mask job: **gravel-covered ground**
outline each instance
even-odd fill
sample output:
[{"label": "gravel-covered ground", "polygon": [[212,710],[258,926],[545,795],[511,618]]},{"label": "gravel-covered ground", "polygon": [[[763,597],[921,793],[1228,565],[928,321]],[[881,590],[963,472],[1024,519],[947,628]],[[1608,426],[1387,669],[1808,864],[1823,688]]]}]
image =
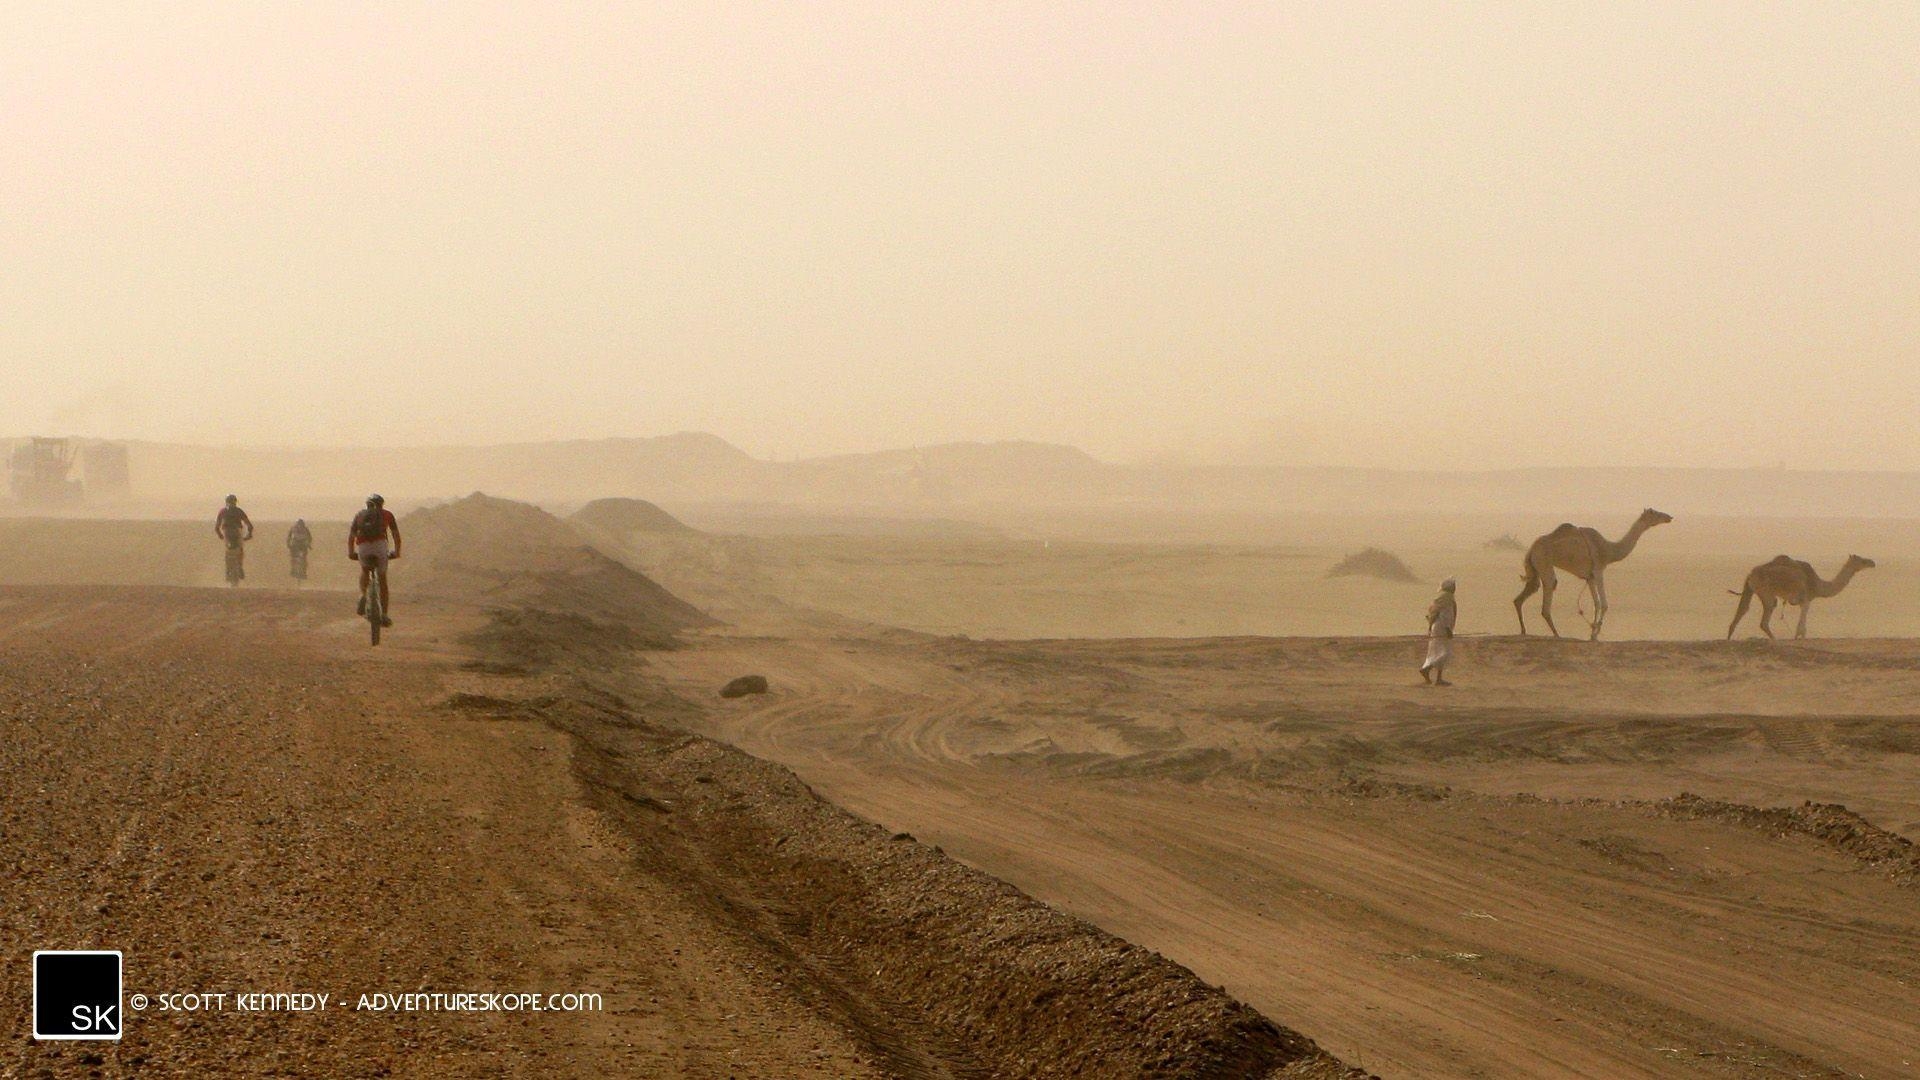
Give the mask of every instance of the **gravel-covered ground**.
[{"label": "gravel-covered ground", "polygon": [[[373,652],[343,596],[158,589],[62,588],[0,591],[0,873],[0,952],[10,973],[0,981],[0,1075],[215,1076],[775,1075],[833,1077],[869,1074],[862,1046],[768,975],[736,936],[676,893],[675,884],[640,871],[629,844],[582,803],[567,738],[542,724],[471,717],[444,708],[442,680],[457,659],[435,645],[448,626],[405,610],[390,645]],[[32,1042],[28,1012],[31,952],[56,948],[123,949],[127,992],[149,995],[148,1010],[129,1015],[121,1043]],[[594,1012],[393,1012],[355,1009],[361,994],[424,992],[600,993],[605,1009]],[[241,1013],[231,997],[221,1011],[161,1012],[162,993],[329,993],[324,1012]]]},{"label": "gravel-covered ground", "polygon": [[[472,610],[397,605],[398,627],[374,651],[344,594],[62,586],[0,590],[0,874],[0,951],[11,974],[0,980],[0,1074],[11,1076],[526,1076],[863,1077],[1343,1075],[1314,1045],[1167,962],[818,799],[788,772],[675,727],[684,708],[658,689],[601,683],[563,662],[527,671]],[[146,996],[118,1043],[46,1043],[29,1038],[29,958],[34,949],[117,948],[126,954],[126,994]],[[597,993],[603,1006],[580,1012],[403,1012],[361,1007],[363,996],[440,993]],[[246,993],[327,994],[324,1011],[242,1011]],[[229,994],[218,1009],[163,1009],[182,994]],[[520,627],[523,633],[566,633],[565,620]],[[562,639],[539,652],[550,661],[570,655]]]}]

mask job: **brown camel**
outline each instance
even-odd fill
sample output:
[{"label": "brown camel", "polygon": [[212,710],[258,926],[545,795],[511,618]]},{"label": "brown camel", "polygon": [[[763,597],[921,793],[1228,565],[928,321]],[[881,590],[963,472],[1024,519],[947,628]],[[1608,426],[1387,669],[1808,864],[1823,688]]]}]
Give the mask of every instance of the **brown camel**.
[{"label": "brown camel", "polygon": [[1801,611],[1794,637],[1798,639],[1806,637],[1807,617],[1813,599],[1835,596],[1843,590],[1857,572],[1876,566],[1873,560],[1851,554],[1832,581],[1822,581],[1810,563],[1779,555],[1772,560],[1755,567],[1748,573],[1742,591],[1729,593],[1739,597],[1739,602],[1727,635],[1729,640],[1757,595],[1763,608],[1759,625],[1768,638],[1775,638],[1769,623],[1777,603],[1801,606]]},{"label": "brown camel", "polygon": [[1647,529],[1673,521],[1670,515],[1650,508],[1643,511],[1620,541],[1609,541],[1595,529],[1564,523],[1551,532],[1537,538],[1527,550],[1523,570],[1524,587],[1514,601],[1522,636],[1527,634],[1522,604],[1536,591],[1542,592],[1541,613],[1555,637],[1559,636],[1551,615],[1553,595],[1557,587],[1556,569],[1565,571],[1586,583],[1594,598],[1595,611],[1591,626],[1590,640],[1597,640],[1608,608],[1603,575],[1606,566],[1624,559],[1633,551],[1640,537]]}]

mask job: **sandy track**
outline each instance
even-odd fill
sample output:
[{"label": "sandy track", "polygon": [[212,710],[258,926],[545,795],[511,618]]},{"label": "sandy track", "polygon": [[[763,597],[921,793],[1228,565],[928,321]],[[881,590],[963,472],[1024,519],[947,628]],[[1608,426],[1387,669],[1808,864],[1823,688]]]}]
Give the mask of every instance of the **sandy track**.
[{"label": "sandy track", "polygon": [[[719,636],[650,663],[690,697],[748,670],[771,676],[776,694],[710,708],[712,732],[793,767],[837,802],[929,841],[1125,937],[1161,950],[1354,1062],[1392,1076],[1897,1076],[1920,1068],[1920,902],[1912,892],[1818,841],[1721,822],[1670,820],[1634,803],[1510,799],[1498,793],[1528,791],[1603,800],[1667,797],[1686,789],[1767,804],[1836,799],[1898,828],[1920,822],[1914,704],[1920,697],[1920,648],[1908,642],[1802,646],[1466,641],[1468,684],[1449,696],[1408,684],[1414,643],[1360,640],[976,643],[891,635],[790,640]],[[1455,786],[1443,799],[1353,784],[1352,769],[1390,780]]]},{"label": "sandy track", "polygon": [[[0,1074],[32,1077],[162,1075],[806,1077],[1290,1077],[1324,1080],[1360,1074],[1178,966],[821,799],[789,771],[673,725],[691,710],[656,686],[597,682],[609,628],[573,618],[401,605],[401,628],[372,651],[345,595],[128,587],[0,589],[1,867],[8,879],[0,942],[16,973],[0,996],[0,1021],[16,1033],[0,1049]],[[139,1012],[118,1044],[45,1044],[28,1038],[27,955],[38,948],[118,948],[126,953],[128,994],[327,993],[327,1012]],[[594,993],[605,1007],[582,1013],[379,1013],[354,1008],[363,993]]]},{"label": "sandy track", "polygon": [[[6,780],[0,851],[9,896],[0,910],[0,938],[10,971],[0,1003],[4,1075],[655,1076],[857,1076],[873,1074],[869,1053],[781,982],[738,935],[688,900],[678,882],[648,875],[626,838],[589,807],[570,763],[569,738],[545,725],[451,713],[440,705],[452,660],[439,646],[452,624],[406,608],[392,647],[370,652],[342,597],[176,589],[73,588],[0,590],[0,773]],[[607,1011],[583,1014],[378,1014],[138,1014],[120,1044],[38,1044],[27,1038],[27,955],[36,948],[114,947],[126,951],[128,992],[307,991],[343,995],[424,990],[600,992]]]}]

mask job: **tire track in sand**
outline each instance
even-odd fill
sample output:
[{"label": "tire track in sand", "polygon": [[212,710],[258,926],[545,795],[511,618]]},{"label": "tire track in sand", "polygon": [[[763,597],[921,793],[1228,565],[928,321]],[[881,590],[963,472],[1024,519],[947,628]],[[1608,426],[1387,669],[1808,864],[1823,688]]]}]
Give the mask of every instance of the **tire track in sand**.
[{"label": "tire track in sand", "polygon": [[[1062,694],[1080,649],[1068,642],[1054,664],[1047,643],[1007,644],[1004,664],[991,643],[730,640],[714,637],[653,664],[689,696],[703,700],[722,679],[751,669],[771,676],[774,695],[710,708],[712,733],[791,766],[842,805],[925,839],[1129,939],[1159,949],[1350,1060],[1393,1076],[1720,1076],[1893,1074],[1920,1044],[1920,924],[1910,897],[1810,842],[1771,839],[1727,826],[1655,821],[1629,809],[1481,800],[1354,799],[1299,776],[1286,791],[1231,780],[1181,781],[1115,768],[1109,782],[1000,764],[976,720],[1012,716],[1071,735],[1092,714],[1149,699],[1092,679],[1084,696]],[[1198,670],[1180,660],[1178,643],[1152,643],[1150,663],[1129,669],[1168,701],[1190,700],[1216,667],[1232,686],[1241,654],[1286,650],[1285,642],[1195,643]],[[1352,729],[1364,739],[1400,728],[1469,749],[1488,729],[1465,712],[1439,717],[1446,733],[1373,720]],[[1762,729],[1803,754],[1834,755],[1825,722],[1778,720]],[[1594,718],[1581,738],[1605,758],[1633,759],[1638,736]],[[1324,701],[1327,721],[1373,677],[1362,668],[1327,672],[1340,697]],[[1322,707],[1297,681],[1287,687],[1289,709]],[[1123,642],[1092,647],[1106,664],[1127,665]],[[1555,706],[1540,707],[1537,739],[1553,737]]]}]

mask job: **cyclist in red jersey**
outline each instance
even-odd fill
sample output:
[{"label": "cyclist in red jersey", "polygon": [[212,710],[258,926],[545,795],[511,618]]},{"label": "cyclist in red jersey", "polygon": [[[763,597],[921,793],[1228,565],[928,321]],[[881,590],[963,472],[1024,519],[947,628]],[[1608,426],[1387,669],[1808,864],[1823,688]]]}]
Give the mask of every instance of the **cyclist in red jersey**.
[{"label": "cyclist in red jersey", "polygon": [[380,570],[380,596],[383,626],[391,626],[390,603],[389,576],[386,571],[388,561],[401,556],[401,535],[394,514],[385,509],[383,496],[375,494],[368,497],[365,508],[356,514],[348,530],[348,556],[361,565],[358,614],[366,615],[367,591],[372,572],[377,566]]}]

